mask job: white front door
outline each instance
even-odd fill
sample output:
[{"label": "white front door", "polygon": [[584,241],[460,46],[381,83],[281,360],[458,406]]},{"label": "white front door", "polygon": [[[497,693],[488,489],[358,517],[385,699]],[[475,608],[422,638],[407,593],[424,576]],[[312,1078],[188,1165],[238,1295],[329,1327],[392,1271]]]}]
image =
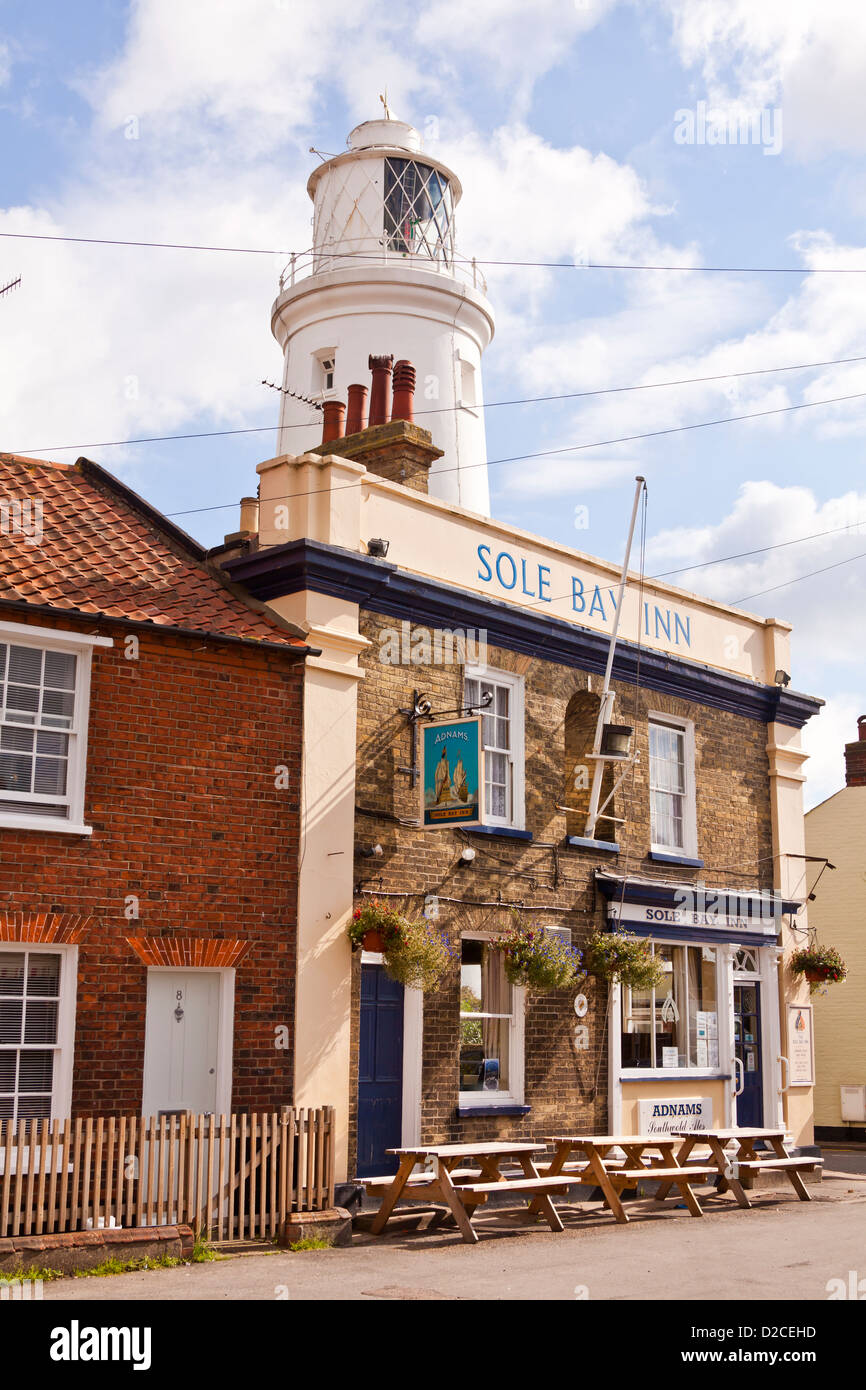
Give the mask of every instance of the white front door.
[{"label": "white front door", "polygon": [[195,1113],[216,1113],[229,1108],[224,1094],[226,1038],[222,1036],[221,1020],[225,1013],[225,972],[200,969],[150,969],[148,974],[144,1075],[142,1110],[144,1115],[158,1115],[164,1111],[189,1111]]}]

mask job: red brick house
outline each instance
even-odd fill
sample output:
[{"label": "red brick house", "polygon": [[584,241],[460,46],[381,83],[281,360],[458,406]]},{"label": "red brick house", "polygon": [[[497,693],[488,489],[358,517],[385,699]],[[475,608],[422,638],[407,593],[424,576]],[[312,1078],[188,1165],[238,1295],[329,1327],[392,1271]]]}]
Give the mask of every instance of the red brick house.
[{"label": "red brick house", "polygon": [[303,664],[309,649],[299,632],[228,583],[196,542],[96,464],[83,459],[70,466],[0,454],[0,1117],[17,1119],[87,1113],[268,1109],[292,1101],[293,1039]]}]

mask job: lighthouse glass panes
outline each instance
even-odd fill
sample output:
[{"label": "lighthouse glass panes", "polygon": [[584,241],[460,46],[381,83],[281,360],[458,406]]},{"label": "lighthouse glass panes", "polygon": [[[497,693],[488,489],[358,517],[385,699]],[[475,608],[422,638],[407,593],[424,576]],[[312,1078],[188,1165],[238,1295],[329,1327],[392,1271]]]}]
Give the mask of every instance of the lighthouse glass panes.
[{"label": "lighthouse glass panes", "polygon": [[385,245],[389,250],[409,255],[421,255],[450,265],[453,258],[453,203],[448,181],[433,167],[414,160],[386,156],[385,164],[384,223]]},{"label": "lighthouse glass panes", "polygon": [[0,949],[0,1118],[10,1120],[50,1118],[58,1043],[61,960],[60,953]]},{"label": "lighthouse glass panes", "polygon": [[715,947],[653,944],[653,954],[662,960],[664,972],[663,982],[653,990],[640,991],[623,986],[621,990],[622,1025],[621,1056],[623,1068],[662,1070],[676,1068],[717,1069],[719,1064],[717,993],[717,951]]},{"label": "lighthouse glass panes", "polygon": [[0,642],[0,811],[55,817],[69,816],[68,779],[75,706],[77,659],[73,653]]}]

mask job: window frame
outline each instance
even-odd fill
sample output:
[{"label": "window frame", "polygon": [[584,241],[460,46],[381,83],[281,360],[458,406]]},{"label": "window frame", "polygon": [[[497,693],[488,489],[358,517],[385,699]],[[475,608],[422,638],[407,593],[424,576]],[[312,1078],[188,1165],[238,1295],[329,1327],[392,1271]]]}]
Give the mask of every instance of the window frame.
[{"label": "window frame", "polygon": [[[525,1075],[525,988],[511,984],[512,1002],[511,1025],[509,1031],[509,1086],[508,1090],[486,1091],[464,1091],[460,1089],[460,1046],[459,1023],[466,1016],[461,1009],[458,995],[458,1031],[457,1064],[458,1108],[485,1107],[494,1108],[513,1105],[522,1105],[524,1101]],[[497,934],[477,931],[461,932],[461,956],[463,940],[489,942],[497,940]]]},{"label": "window frame", "polygon": [[[724,955],[725,945],[716,941],[707,942],[675,940],[652,936],[648,938],[653,948],[664,947],[672,949],[713,949],[715,956],[715,995],[719,1049],[719,1059],[717,1065],[664,1067],[658,1064],[645,1067],[629,1067],[622,1063],[622,1039],[624,1035],[624,1014],[627,986],[617,984],[618,997],[616,1003],[618,1043],[617,1052],[620,1059],[618,1071],[620,1080],[629,1081],[645,1080],[649,1081],[705,1079],[726,1080],[727,1073],[722,1063],[722,1011],[727,1009],[727,979]],[[686,1006],[685,1020],[688,1027],[688,1010]],[[688,975],[686,971],[686,983],[688,988]],[[656,1008],[653,1004],[653,1019]]]},{"label": "window frame", "polygon": [[[463,694],[464,704],[468,706],[465,682],[472,680],[503,686],[509,690],[509,725],[511,746],[507,754],[511,771],[511,815],[504,818],[491,813],[491,799],[487,792],[487,768],[484,769],[485,785],[483,827],[525,830],[525,683],[524,676],[484,666],[474,666],[467,664],[464,669]],[[474,704],[483,716],[486,711]],[[499,753],[506,751],[493,748],[491,752]],[[486,763],[487,746],[483,745]],[[483,722],[482,718],[482,740],[483,744]]]},{"label": "window frame", "polygon": [[[68,817],[38,816],[12,810],[12,802],[0,803],[0,828],[23,829],[44,832],[91,835],[92,827],[84,824],[84,809],[90,705],[92,655],[94,647],[114,647],[113,639],[72,632],[57,633],[53,630],[22,624],[0,622],[0,643],[33,648],[42,651],[60,651],[77,656],[74,711],[72,725],[69,730],[55,730],[69,735],[69,752],[67,762],[67,789],[65,797],[50,797],[54,803],[63,799],[69,810]],[[28,729],[36,726],[11,722],[8,727]],[[22,802],[28,802],[27,796],[20,796]],[[8,726],[0,720],[0,727]]]},{"label": "window frame", "polygon": [[[0,954],[25,953],[25,958],[30,954],[58,954],[61,958],[60,978],[58,992],[57,1043],[52,1045],[27,1044],[29,1050],[55,1050],[55,1064],[53,1070],[50,1115],[51,1120],[68,1118],[71,1110],[78,969],[78,947],[51,942],[3,941],[0,945]],[[15,1050],[11,1045],[2,1050]]]},{"label": "window frame", "polygon": [[[336,362],[337,350],[336,346],[320,348],[312,354],[315,367],[312,395],[323,400],[336,394]],[[332,378],[331,385],[327,386],[327,377],[330,372]],[[325,365],[331,363],[330,367]]]},{"label": "window frame", "polygon": [[[647,718],[648,742],[648,778],[651,852],[688,859],[698,856],[695,766],[695,726],[692,720],[666,714],[659,711],[649,711]],[[668,845],[655,838],[655,828],[653,824],[653,784],[651,742],[651,730],[654,725],[673,729],[683,735],[684,781],[683,804],[683,846]]]}]

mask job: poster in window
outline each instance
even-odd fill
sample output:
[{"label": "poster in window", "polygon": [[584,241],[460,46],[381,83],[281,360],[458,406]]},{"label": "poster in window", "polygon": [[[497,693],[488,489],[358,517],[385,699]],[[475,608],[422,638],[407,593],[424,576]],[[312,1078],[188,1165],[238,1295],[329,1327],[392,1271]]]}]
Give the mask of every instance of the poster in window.
[{"label": "poster in window", "polygon": [[460,825],[476,825],[483,822],[483,754],[480,715],[422,725],[420,754],[421,786],[421,828],[429,829]]},{"label": "poster in window", "polygon": [[788,1038],[789,1086],[814,1086],[814,1072],[812,1030],[812,1008],[811,1004],[801,1005],[788,1004]]}]

